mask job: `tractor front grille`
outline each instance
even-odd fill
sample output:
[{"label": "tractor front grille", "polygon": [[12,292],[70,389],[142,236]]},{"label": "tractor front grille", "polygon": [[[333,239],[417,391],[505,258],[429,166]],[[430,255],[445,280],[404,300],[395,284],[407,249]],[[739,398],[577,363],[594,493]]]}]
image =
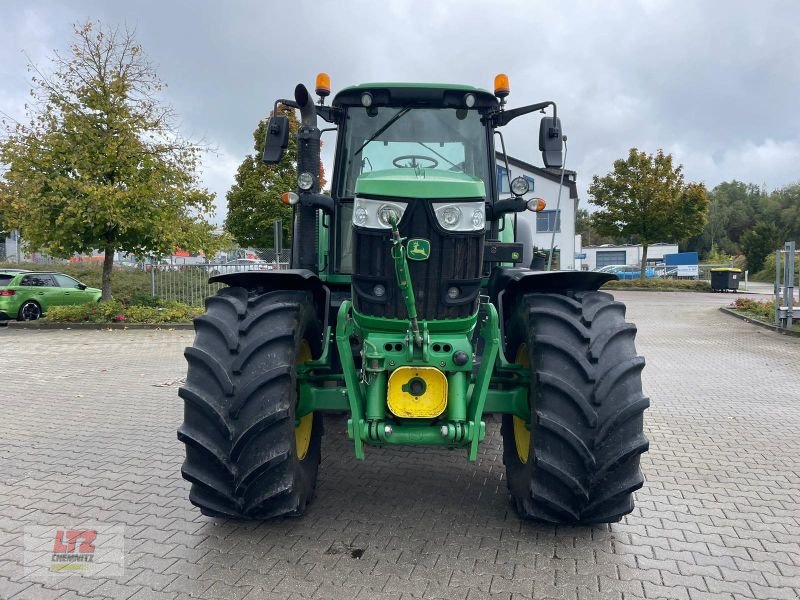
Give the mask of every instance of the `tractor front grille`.
[{"label": "tractor front grille", "polygon": [[[436,320],[468,317],[476,312],[479,294],[485,232],[446,232],[440,228],[434,216],[432,202],[428,200],[411,200],[398,226],[401,236],[408,239],[422,238],[430,241],[430,257],[425,261],[408,260],[418,319]],[[377,231],[354,227],[354,266],[352,278],[354,306],[359,313],[379,317],[407,319],[407,312],[396,279],[391,251],[391,233],[387,230]],[[446,293],[450,287],[458,288],[460,295],[452,300]],[[374,293],[377,285],[383,286],[385,293],[382,297]]]}]

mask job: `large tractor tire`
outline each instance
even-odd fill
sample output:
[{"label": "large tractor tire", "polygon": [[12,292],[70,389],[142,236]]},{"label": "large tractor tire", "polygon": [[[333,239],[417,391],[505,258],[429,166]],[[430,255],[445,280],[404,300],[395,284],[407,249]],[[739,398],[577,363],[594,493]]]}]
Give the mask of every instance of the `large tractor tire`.
[{"label": "large tractor tire", "polygon": [[193,346],[186,349],[188,372],[185,385],[178,392],[184,403],[184,421],[178,431],[178,439],[185,443],[186,457],[182,467],[182,476],[191,482],[190,501],[207,516],[248,519],[262,519],[286,515],[297,516],[303,513],[314,492],[320,458],[322,426],[321,415],[312,413],[297,420],[295,413],[298,396],[296,366],[320,355],[321,329],[310,293],[294,291],[279,291],[259,294],[240,287],[228,287],[206,301],[207,313],[194,320],[196,335]]},{"label": "large tractor tire", "polygon": [[633,510],[633,492],[643,485],[639,456],[649,448],[643,429],[643,412],[650,404],[642,392],[641,373],[645,360],[636,354],[634,345],[635,325],[625,322],[625,307],[606,292],[582,292],[573,294],[531,293],[521,298],[506,326],[508,359],[529,367],[531,378],[529,396],[531,423],[512,415],[504,415],[502,429],[508,489],[515,509],[522,518],[558,524],[587,524],[616,522]]}]

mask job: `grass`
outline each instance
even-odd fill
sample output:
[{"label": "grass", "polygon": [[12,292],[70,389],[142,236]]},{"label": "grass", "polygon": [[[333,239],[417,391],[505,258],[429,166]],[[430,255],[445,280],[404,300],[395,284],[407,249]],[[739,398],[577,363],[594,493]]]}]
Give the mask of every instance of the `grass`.
[{"label": "grass", "polygon": [[[739,298],[727,307],[755,321],[760,321],[774,326],[775,318],[776,302],[770,300],[760,301],[744,298]],[[800,332],[800,323],[794,323],[791,331]],[[796,308],[800,311],[800,306]]]},{"label": "grass", "polygon": [[660,291],[686,291],[707,292],[711,291],[710,282],[702,280],[684,280],[655,278],[653,279],[636,279],[611,281],[603,285],[603,289],[619,289],[623,290],[628,289]]},{"label": "grass", "polygon": [[116,299],[103,303],[90,303],[74,306],[63,306],[51,307],[45,317],[48,322],[71,323],[144,323],[154,324],[165,323],[180,323],[189,322],[196,316],[203,313],[203,310],[183,303],[172,301],[156,301],[147,306],[139,305],[126,305]]}]

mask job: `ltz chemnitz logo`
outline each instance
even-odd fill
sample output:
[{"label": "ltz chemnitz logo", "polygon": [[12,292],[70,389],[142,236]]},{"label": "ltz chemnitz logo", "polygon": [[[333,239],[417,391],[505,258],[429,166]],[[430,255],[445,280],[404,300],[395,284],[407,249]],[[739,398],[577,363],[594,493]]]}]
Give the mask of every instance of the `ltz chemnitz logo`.
[{"label": "ltz chemnitz logo", "polygon": [[33,525],[24,527],[24,557],[23,564],[26,575],[41,574],[56,576],[87,575],[102,570],[105,575],[114,576],[124,574],[124,553],[125,527],[121,525],[101,523],[75,523],[67,526],[39,526]]},{"label": "ltz chemnitz logo", "polygon": [[88,563],[93,563],[96,549],[94,543],[97,537],[97,530],[78,530],[69,529],[56,531],[53,547],[51,571],[84,571],[91,567]]}]

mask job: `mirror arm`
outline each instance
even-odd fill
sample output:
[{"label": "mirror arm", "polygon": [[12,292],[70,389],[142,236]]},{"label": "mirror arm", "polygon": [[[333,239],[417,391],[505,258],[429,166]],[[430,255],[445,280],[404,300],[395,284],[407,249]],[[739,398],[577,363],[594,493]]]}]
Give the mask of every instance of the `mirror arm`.
[{"label": "mirror arm", "polygon": [[316,105],[316,109],[317,115],[325,121],[329,123],[339,123],[343,112],[340,108],[331,106],[326,106]]},{"label": "mirror arm", "polygon": [[553,106],[553,118],[557,117],[557,108],[555,102],[551,101],[542,102],[513,109],[498,112],[493,115],[492,119],[494,127],[500,127],[506,125],[512,120],[520,116],[545,109],[549,106]]},{"label": "mirror arm", "polygon": [[300,196],[299,205],[311,207],[316,209],[320,209],[329,214],[332,214],[334,210],[334,202],[332,197],[319,193],[304,192],[300,192]]},{"label": "mirror arm", "polygon": [[507,199],[499,200],[493,204],[487,203],[486,208],[487,221],[493,221],[498,219],[508,213],[517,213],[527,210],[527,203],[520,197],[512,197]]},{"label": "mirror arm", "polygon": [[300,107],[298,103],[293,100],[283,99],[279,99],[274,102],[273,114],[278,114],[278,105],[281,104],[292,108],[299,109]]}]

